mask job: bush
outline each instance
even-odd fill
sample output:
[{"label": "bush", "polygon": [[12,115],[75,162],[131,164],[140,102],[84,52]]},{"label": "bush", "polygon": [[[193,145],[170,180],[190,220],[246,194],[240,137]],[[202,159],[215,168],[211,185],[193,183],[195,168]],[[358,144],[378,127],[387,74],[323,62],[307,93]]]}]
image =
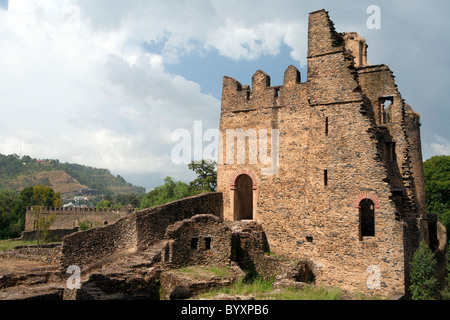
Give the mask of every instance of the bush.
[{"label": "bush", "polygon": [[87,220],[83,220],[85,221],[80,222],[78,226],[79,228],[79,230],[84,231],[89,230],[91,227],[91,222]]},{"label": "bush", "polygon": [[411,281],[410,290],[413,300],[434,300],[438,295],[438,282],[436,276],[436,266],[437,262],[433,253],[425,242],[423,240],[419,246],[418,250],[414,253],[412,262],[411,263],[412,270],[411,271]]}]

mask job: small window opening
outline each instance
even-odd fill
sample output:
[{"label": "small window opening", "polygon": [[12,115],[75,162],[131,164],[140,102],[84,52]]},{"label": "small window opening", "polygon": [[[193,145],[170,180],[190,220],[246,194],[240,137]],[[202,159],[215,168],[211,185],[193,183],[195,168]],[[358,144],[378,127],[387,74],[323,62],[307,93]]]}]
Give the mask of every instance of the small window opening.
[{"label": "small window opening", "polygon": [[104,225],[108,225],[108,221],[106,221],[105,220]]},{"label": "small window opening", "polygon": [[375,236],[375,206],[372,200],[368,199],[364,199],[359,203],[360,223],[360,229],[361,241],[363,237],[371,237]]},{"label": "small window opening", "polygon": [[196,238],[192,238],[191,241],[191,249],[193,250],[197,250],[198,248],[198,240],[200,239]]},{"label": "small window opening", "polygon": [[313,241],[313,237],[312,236],[308,236],[307,235],[306,240],[308,243],[312,243]]},{"label": "small window opening", "polygon": [[275,88],[274,93],[274,97],[279,97],[279,93],[280,89],[279,88]]},{"label": "small window opening", "polygon": [[327,187],[328,185],[328,170],[324,170],[324,186]]},{"label": "small window opening", "polygon": [[391,161],[395,161],[396,159],[396,143],[394,142],[386,142],[385,145],[386,160]]},{"label": "small window opening", "polygon": [[330,118],[326,117],[325,130],[325,135],[328,136],[329,132],[329,119]]},{"label": "small window opening", "polygon": [[247,91],[246,96],[247,101],[249,101],[251,96],[251,92],[249,91]]},{"label": "small window opening", "polygon": [[380,98],[380,124],[385,124],[392,123],[393,121],[393,116],[392,118],[393,110],[393,106],[394,98],[392,97],[386,97],[384,98]]},{"label": "small window opening", "polygon": [[211,250],[211,243],[212,239],[210,238],[205,238],[205,249],[207,250]]}]

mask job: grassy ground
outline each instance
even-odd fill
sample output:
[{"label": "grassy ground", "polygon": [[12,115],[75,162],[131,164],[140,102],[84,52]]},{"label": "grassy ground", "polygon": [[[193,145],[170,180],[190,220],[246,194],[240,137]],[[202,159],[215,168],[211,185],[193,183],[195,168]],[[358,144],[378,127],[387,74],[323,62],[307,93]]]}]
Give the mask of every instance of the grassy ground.
[{"label": "grassy ground", "polygon": [[[302,289],[289,288],[277,289],[273,288],[274,279],[265,279],[260,276],[256,275],[250,278],[248,276],[240,278],[231,285],[210,291],[196,296],[196,298],[205,299],[211,299],[218,294],[237,295],[250,295],[254,296],[256,300],[338,300],[345,295],[340,289],[329,289],[317,287],[306,287]],[[200,280],[204,278],[211,278],[211,276],[226,277],[232,277],[233,274],[230,268],[190,266],[185,268],[177,269],[176,272],[193,279]]]},{"label": "grassy ground", "polygon": [[288,288],[290,287],[277,290],[273,289],[273,281],[269,280],[265,280],[259,277],[258,277],[250,281],[245,281],[241,279],[235,282],[233,285],[219,289],[211,291],[207,293],[199,295],[198,298],[211,299],[217,294],[238,295],[250,295],[254,296],[256,300],[339,300],[343,293],[338,289],[328,289],[316,287],[306,287],[302,289]]},{"label": "grassy ground", "polygon": [[176,268],[176,272],[193,279],[195,279],[210,278],[211,276],[226,277],[232,277],[233,273],[229,267],[209,267],[191,266],[193,267],[188,267],[177,269]]},{"label": "grassy ground", "polygon": [[0,252],[13,249],[17,246],[28,245],[36,245],[37,243],[37,241],[22,241],[4,240],[0,240]]}]

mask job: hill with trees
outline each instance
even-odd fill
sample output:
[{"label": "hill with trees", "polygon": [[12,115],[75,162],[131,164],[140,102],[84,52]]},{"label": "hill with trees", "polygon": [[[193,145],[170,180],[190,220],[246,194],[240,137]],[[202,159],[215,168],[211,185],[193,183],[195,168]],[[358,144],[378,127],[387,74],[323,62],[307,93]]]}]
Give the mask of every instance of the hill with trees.
[{"label": "hill with trees", "polygon": [[58,160],[47,159],[43,160],[38,159],[34,159],[28,156],[19,157],[18,155],[0,155],[0,189],[6,189],[14,191],[20,191],[27,187],[38,185],[48,186],[63,196],[67,195],[106,194],[114,195],[121,194],[144,194],[146,190],[142,187],[135,186],[130,183],[126,182],[124,178],[119,175],[115,176],[107,169],[99,169],[78,164],[62,163]]}]

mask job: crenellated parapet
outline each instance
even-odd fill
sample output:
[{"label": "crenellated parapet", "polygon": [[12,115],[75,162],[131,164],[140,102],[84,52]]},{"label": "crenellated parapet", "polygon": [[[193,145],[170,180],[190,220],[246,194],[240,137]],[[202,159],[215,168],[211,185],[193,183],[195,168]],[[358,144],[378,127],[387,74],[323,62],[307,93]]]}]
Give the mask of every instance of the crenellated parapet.
[{"label": "crenellated parapet", "polygon": [[226,75],[223,80],[222,107],[222,112],[243,112],[267,108],[279,107],[287,105],[286,99],[294,91],[301,92],[301,75],[299,70],[295,66],[290,65],[285,72],[283,85],[277,86],[271,86],[271,77],[263,71],[259,70],[252,76],[252,82],[251,86],[247,85],[243,85],[238,81]]},{"label": "crenellated parapet", "polygon": [[[88,212],[93,213],[97,213],[102,214],[106,212],[126,212],[130,213],[134,211],[134,208],[132,207],[125,206],[120,209],[114,208],[104,208],[82,207],[48,207],[40,206],[39,208],[41,214],[66,214],[69,212],[75,214]],[[27,212],[33,213],[35,207],[26,207]]]},{"label": "crenellated parapet", "polygon": [[47,216],[54,215],[56,218],[50,229],[54,230],[59,229],[72,229],[79,226],[79,222],[88,222],[91,227],[109,224],[114,222],[135,211],[132,206],[125,206],[121,209],[111,208],[83,208],[57,207],[59,208],[51,207],[45,207],[27,207],[26,212],[25,231],[31,231],[35,229],[35,225],[36,215],[35,208],[39,208],[39,216]]}]

